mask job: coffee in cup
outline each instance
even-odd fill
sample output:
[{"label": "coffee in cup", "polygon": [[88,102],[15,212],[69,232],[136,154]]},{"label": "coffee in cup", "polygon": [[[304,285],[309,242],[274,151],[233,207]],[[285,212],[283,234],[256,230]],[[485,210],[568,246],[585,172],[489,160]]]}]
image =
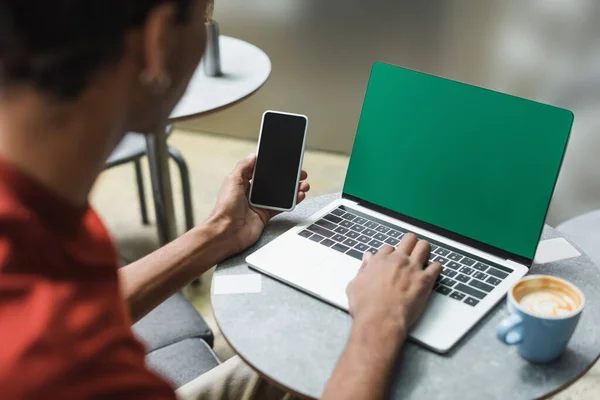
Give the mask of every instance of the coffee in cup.
[{"label": "coffee in cup", "polygon": [[542,317],[560,317],[569,315],[578,309],[582,302],[582,298],[577,290],[571,285],[561,280],[543,277],[533,280],[523,280],[516,284],[512,291],[514,294],[515,299],[523,310],[532,314]]},{"label": "coffee in cup", "polygon": [[511,315],[502,321],[497,328],[497,336],[500,341],[510,345],[518,345],[519,354],[529,361],[542,363],[551,361],[558,357],[565,349],[577,325],[580,316],[585,304],[585,298],[582,292],[574,285],[562,279],[550,276],[535,275],[526,277],[513,286],[507,297],[508,308]]}]

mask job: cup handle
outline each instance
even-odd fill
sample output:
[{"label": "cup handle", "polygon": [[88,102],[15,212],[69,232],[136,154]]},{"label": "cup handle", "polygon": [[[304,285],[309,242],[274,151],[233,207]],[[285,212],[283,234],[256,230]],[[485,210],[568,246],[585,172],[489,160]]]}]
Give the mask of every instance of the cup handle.
[{"label": "cup handle", "polygon": [[508,345],[514,345],[518,344],[522,342],[524,337],[523,320],[521,316],[517,314],[513,314],[506,318],[498,325],[496,335],[498,339]]}]

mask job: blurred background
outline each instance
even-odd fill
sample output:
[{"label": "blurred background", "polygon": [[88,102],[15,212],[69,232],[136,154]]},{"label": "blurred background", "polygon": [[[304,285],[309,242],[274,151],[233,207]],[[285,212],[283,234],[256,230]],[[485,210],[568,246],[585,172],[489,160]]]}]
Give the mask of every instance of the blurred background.
[{"label": "blurred background", "polygon": [[576,123],[569,151],[549,219],[552,226],[589,209],[600,208],[600,163],[596,156],[600,143],[600,137],[594,130],[600,121],[595,112],[600,103],[600,2],[596,0],[245,0],[216,0],[215,15],[223,34],[240,38],[258,46],[268,54],[273,64],[273,72],[267,84],[249,99],[225,111],[182,124],[182,128],[192,131],[211,132],[256,140],[260,113],[270,108],[307,114],[310,120],[309,148],[348,154],[351,148],[370,68],[374,61],[383,61],[575,110]]}]

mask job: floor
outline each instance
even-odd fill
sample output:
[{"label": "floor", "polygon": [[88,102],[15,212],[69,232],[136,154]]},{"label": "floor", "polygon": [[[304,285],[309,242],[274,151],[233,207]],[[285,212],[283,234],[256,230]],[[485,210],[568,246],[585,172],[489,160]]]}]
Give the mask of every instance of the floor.
[{"label": "floor", "polygon": [[[154,225],[145,226],[141,224],[133,166],[125,165],[105,172],[100,178],[92,193],[92,203],[100,213],[113,235],[122,258],[127,261],[135,260],[157,248],[158,242]],[[176,130],[170,140],[171,145],[181,150],[189,165],[192,182],[193,199],[197,222],[201,222],[210,212],[222,180],[231,170],[236,163],[250,153],[255,151],[256,143],[252,141],[180,130]],[[340,191],[348,161],[347,156],[308,150],[305,156],[304,168],[309,171],[312,188],[310,197]],[[212,270],[204,276],[201,285],[187,287],[184,292],[197,309],[201,312],[215,333],[215,350],[222,359],[230,358],[233,354],[220,333],[213,317],[210,302],[210,285]],[[582,378],[575,384],[553,398],[559,400],[590,400],[600,398],[600,366],[597,364]],[[178,219],[178,226],[183,227],[183,212],[181,202],[181,190],[176,170],[172,167],[176,212]],[[148,173],[146,168],[146,188],[150,188]],[[150,195],[147,189],[148,200]]]}]

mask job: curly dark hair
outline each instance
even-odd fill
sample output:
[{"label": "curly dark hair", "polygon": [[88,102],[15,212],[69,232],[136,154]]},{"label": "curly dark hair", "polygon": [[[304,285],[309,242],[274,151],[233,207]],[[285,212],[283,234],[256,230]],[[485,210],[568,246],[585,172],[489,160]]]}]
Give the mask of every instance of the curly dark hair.
[{"label": "curly dark hair", "polygon": [[189,15],[194,0],[0,0],[0,86],[22,83],[29,84],[59,99],[68,100],[78,97],[85,89],[91,76],[102,67],[117,60],[122,53],[125,31],[142,25],[153,8],[162,3],[171,2],[177,4],[177,23],[184,23]]}]

